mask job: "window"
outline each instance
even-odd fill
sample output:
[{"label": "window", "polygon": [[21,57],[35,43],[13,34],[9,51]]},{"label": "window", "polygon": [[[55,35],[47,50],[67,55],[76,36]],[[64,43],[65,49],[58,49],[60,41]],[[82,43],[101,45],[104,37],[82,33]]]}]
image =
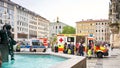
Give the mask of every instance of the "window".
[{"label": "window", "polygon": [[57,30],[57,25],[56,28]]},{"label": "window", "polygon": [[91,24],[90,24],[91,26],[93,25]]},{"label": "window", "polygon": [[67,42],[74,42],[74,37],[68,37],[67,40]]},{"label": "window", "polygon": [[12,28],[12,32],[14,32],[14,28]]},{"label": "window", "polygon": [[59,29],[61,29],[61,26],[59,26]]},{"label": "window", "polygon": [[103,23],[102,24],[103,26]]},{"label": "window", "polygon": [[106,22],[105,25],[107,24]]},{"label": "window", "polygon": [[54,25],[53,28],[54,30]]},{"label": "window", "polygon": [[103,30],[102,31],[103,33]]},{"label": "window", "polygon": [[4,6],[4,2],[0,1],[0,5],[3,6]]},{"label": "window", "polygon": [[102,39],[103,41],[103,36]]},{"label": "window", "polygon": [[81,31],[80,32],[81,34]]}]

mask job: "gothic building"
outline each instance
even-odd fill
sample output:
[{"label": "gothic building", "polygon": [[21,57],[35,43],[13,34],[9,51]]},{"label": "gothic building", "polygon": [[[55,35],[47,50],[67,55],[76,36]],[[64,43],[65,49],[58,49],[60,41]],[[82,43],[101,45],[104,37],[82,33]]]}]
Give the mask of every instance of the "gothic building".
[{"label": "gothic building", "polygon": [[111,45],[113,45],[115,47],[120,47],[120,0],[110,0],[109,9],[109,14],[110,26],[109,24],[111,32],[110,41]]}]

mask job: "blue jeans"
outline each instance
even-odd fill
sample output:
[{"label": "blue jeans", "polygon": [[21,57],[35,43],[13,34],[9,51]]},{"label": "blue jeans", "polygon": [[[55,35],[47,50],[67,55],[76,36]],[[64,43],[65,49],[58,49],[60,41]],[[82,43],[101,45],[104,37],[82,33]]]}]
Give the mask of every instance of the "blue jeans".
[{"label": "blue jeans", "polygon": [[80,56],[84,56],[84,53],[82,52],[80,52]]}]

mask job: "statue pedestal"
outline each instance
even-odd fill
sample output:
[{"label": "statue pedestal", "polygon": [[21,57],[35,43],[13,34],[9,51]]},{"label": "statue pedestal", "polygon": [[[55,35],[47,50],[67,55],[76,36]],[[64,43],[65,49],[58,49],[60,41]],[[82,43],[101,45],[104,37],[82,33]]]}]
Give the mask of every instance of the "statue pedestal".
[{"label": "statue pedestal", "polygon": [[2,60],[1,55],[0,53],[0,68],[1,68],[2,64]]},{"label": "statue pedestal", "polygon": [[9,60],[8,56],[9,54],[8,45],[4,44],[0,44],[0,50],[2,61],[3,62],[8,62]]}]

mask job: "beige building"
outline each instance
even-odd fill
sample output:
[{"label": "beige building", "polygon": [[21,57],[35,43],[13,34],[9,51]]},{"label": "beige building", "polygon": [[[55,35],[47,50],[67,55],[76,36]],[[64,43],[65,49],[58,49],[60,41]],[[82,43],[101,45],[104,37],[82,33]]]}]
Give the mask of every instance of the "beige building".
[{"label": "beige building", "polygon": [[76,30],[76,34],[80,34],[84,35],[95,34],[95,28],[94,30],[95,26],[94,27],[95,23],[91,20],[81,20],[83,21],[76,22],[76,28],[77,26]]},{"label": "beige building", "polygon": [[49,37],[49,24],[50,22],[46,19],[38,14],[35,13],[29,10],[24,7],[21,6],[17,4],[12,2],[13,1],[7,0],[0,0],[0,10],[1,8],[0,12],[2,16],[1,18],[0,16],[0,25],[1,23],[0,27],[2,28],[2,26],[6,23],[7,23],[11,24],[13,29],[12,28],[14,39],[17,40],[27,40],[31,38],[38,38]]},{"label": "beige building", "polygon": [[110,0],[109,9],[109,14],[110,26],[111,34],[110,39],[110,43],[115,47],[120,47],[120,0]]},{"label": "beige building", "polygon": [[96,41],[102,41],[109,42],[110,32],[108,27],[109,21],[107,20],[94,20],[90,19],[88,20],[84,20],[77,22],[76,23],[76,34],[78,34],[90,36],[94,37]]}]

